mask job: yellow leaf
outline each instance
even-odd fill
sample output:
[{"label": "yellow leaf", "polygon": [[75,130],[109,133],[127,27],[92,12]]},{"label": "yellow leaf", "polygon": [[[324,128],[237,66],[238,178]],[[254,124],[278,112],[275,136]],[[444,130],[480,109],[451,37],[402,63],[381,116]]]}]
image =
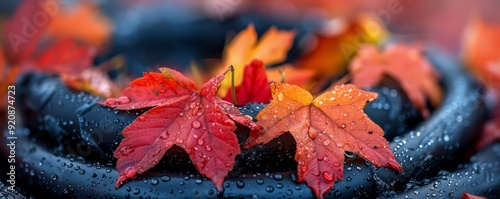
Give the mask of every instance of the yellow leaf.
[{"label": "yellow leaf", "polygon": [[[272,65],[281,62],[285,59],[287,54],[293,43],[293,39],[295,36],[295,31],[278,30],[277,28],[272,27],[263,35],[259,41],[258,40],[256,31],[253,25],[251,23],[248,27],[236,35],[233,40],[229,43],[224,52],[222,66],[224,71],[229,65],[233,65],[235,75],[234,86],[238,86],[242,84],[244,67],[254,59],[258,59],[264,62],[264,65]],[[231,86],[231,78],[229,72],[223,82],[221,82],[218,94],[221,98],[227,96],[227,91]]]}]

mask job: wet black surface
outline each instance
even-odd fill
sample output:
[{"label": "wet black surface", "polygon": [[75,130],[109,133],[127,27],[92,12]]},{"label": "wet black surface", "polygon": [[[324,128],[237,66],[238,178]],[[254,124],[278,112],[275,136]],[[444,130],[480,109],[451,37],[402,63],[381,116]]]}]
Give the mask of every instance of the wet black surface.
[{"label": "wet black surface", "polygon": [[456,198],[461,197],[463,193],[468,193],[473,195],[486,196],[489,198],[498,198],[500,195],[500,184],[498,179],[498,175],[500,167],[500,144],[496,143],[482,150],[470,158],[468,162],[458,165],[455,169],[450,171],[442,170],[433,178],[408,184],[405,192],[397,194],[395,198],[420,198],[424,197],[429,198]]}]

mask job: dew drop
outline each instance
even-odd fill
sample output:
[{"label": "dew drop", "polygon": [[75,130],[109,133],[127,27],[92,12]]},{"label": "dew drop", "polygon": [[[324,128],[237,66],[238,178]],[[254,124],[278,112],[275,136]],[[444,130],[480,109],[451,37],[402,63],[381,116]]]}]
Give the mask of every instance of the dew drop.
[{"label": "dew drop", "polygon": [[125,146],[121,148],[120,151],[121,154],[126,156],[127,155],[133,152],[135,150],[132,148],[129,147],[131,146]]},{"label": "dew drop", "polygon": [[297,175],[294,175],[296,174],[292,172],[290,175],[290,179],[294,182],[296,182],[298,179]]},{"label": "dew drop", "polygon": [[135,169],[128,169],[125,171],[125,175],[127,178],[131,178],[133,177],[137,174],[137,170]]},{"label": "dew drop", "polygon": [[318,132],[314,129],[312,128],[308,131],[308,136],[312,139],[314,139],[318,136]]},{"label": "dew drop", "polygon": [[443,139],[445,142],[449,142],[450,138],[448,135],[444,135]]},{"label": "dew drop", "polygon": [[239,179],[236,183],[236,186],[239,188],[243,188],[245,186],[245,182],[240,180]]},{"label": "dew drop", "polygon": [[284,178],[283,177],[282,174],[276,173],[278,174],[274,174],[273,177],[275,180],[280,181]]},{"label": "dew drop", "polygon": [[346,128],[346,124],[344,123],[342,123],[341,126],[341,128]]},{"label": "dew drop", "polygon": [[116,99],[112,98],[108,98],[108,100],[107,98],[105,102],[106,104],[106,105],[110,106],[115,105],[116,101]]},{"label": "dew drop", "polygon": [[268,192],[273,192],[274,190],[275,189],[271,186],[267,186],[265,190]]},{"label": "dew drop", "polygon": [[177,137],[176,142],[182,144],[183,142],[183,140],[179,138],[178,139]]},{"label": "dew drop", "polygon": [[208,145],[206,145],[205,148],[207,151],[211,151],[212,149],[212,147]]},{"label": "dew drop", "polygon": [[120,96],[117,100],[118,104],[126,104],[131,102],[129,101],[131,101],[129,97],[125,96]]},{"label": "dew drop", "polygon": [[192,111],[192,116],[194,116],[198,115],[199,111],[199,106],[195,106]]},{"label": "dew drop", "polygon": [[336,146],[340,148],[343,148],[345,146],[343,142],[336,142]]},{"label": "dew drop", "polygon": [[322,171],[322,176],[326,181],[330,182],[334,180],[334,178],[331,172],[329,171],[324,171],[323,173]]},{"label": "dew drop", "polygon": [[146,116],[142,116],[142,115],[138,117],[138,120],[142,122],[143,120],[144,122],[146,118],[144,117]]},{"label": "dew drop", "polygon": [[305,173],[305,171],[306,173],[308,169],[307,166],[302,166],[301,168],[301,172]]},{"label": "dew drop", "polygon": [[163,132],[160,136],[160,138],[164,140],[168,139],[169,136],[168,136],[167,132]]},{"label": "dew drop", "polygon": [[337,190],[334,192],[334,196],[338,198],[341,198],[342,196],[342,192],[339,190]]},{"label": "dew drop", "polygon": [[199,144],[197,145],[203,145],[204,143],[205,142],[201,139],[199,139],[197,143]]},{"label": "dew drop", "polygon": [[170,181],[171,178],[168,176],[162,176],[161,179],[163,182],[167,182]]},{"label": "dew drop", "polygon": [[198,121],[196,120],[192,122],[192,127],[195,128],[200,128],[201,127],[201,123]]},{"label": "dew drop", "polygon": [[278,100],[279,101],[283,101],[284,97],[284,96],[280,91],[280,94],[279,92],[277,96]]},{"label": "dew drop", "polygon": [[329,141],[328,139],[324,141],[324,145],[327,146],[330,144],[330,139]]}]

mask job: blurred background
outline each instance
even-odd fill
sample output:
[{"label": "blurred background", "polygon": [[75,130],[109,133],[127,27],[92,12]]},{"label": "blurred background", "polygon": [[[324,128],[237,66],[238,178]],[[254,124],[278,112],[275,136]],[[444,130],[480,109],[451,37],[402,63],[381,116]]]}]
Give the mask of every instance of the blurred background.
[{"label": "blurred background", "polygon": [[[500,19],[500,2],[493,0],[468,1],[464,0],[421,1],[403,0],[355,0],[347,2],[338,0],[277,0],[273,1],[255,0],[251,1],[239,0],[121,0],[2,0],[0,4],[0,28],[2,49],[0,53],[0,75],[3,85],[12,81],[24,71],[38,70],[44,72],[78,74],[87,66],[96,66],[125,86],[131,78],[139,76],[145,71],[154,71],[162,65],[191,73],[194,66],[204,74],[212,74],[221,63],[225,45],[239,32],[252,23],[260,36],[274,25],[279,29],[296,31],[294,41],[285,61],[272,65],[292,64],[294,68],[312,70],[312,77],[319,82],[326,78],[330,79],[339,77],[349,61],[362,43],[381,44],[391,40],[427,43],[438,46],[461,60],[478,60],[475,64],[482,66],[491,61],[500,60],[495,41],[482,36],[487,35],[498,38]],[[475,50],[478,46],[488,52],[484,55]],[[486,70],[477,70],[484,75]]]}]

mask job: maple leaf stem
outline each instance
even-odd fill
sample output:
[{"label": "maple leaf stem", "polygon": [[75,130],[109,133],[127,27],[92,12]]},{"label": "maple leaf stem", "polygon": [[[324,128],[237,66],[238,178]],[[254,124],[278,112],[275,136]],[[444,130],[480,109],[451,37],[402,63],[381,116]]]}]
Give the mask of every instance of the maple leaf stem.
[{"label": "maple leaf stem", "polygon": [[225,70],[224,75],[228,72],[230,71],[231,73],[231,91],[233,102],[233,104],[237,105],[238,104],[237,101],[234,83],[234,69],[233,65],[230,65],[226,71]]},{"label": "maple leaf stem", "polygon": [[285,83],[285,75],[286,77],[285,70],[282,68],[280,68],[279,73],[280,71],[281,79],[281,83]]}]

